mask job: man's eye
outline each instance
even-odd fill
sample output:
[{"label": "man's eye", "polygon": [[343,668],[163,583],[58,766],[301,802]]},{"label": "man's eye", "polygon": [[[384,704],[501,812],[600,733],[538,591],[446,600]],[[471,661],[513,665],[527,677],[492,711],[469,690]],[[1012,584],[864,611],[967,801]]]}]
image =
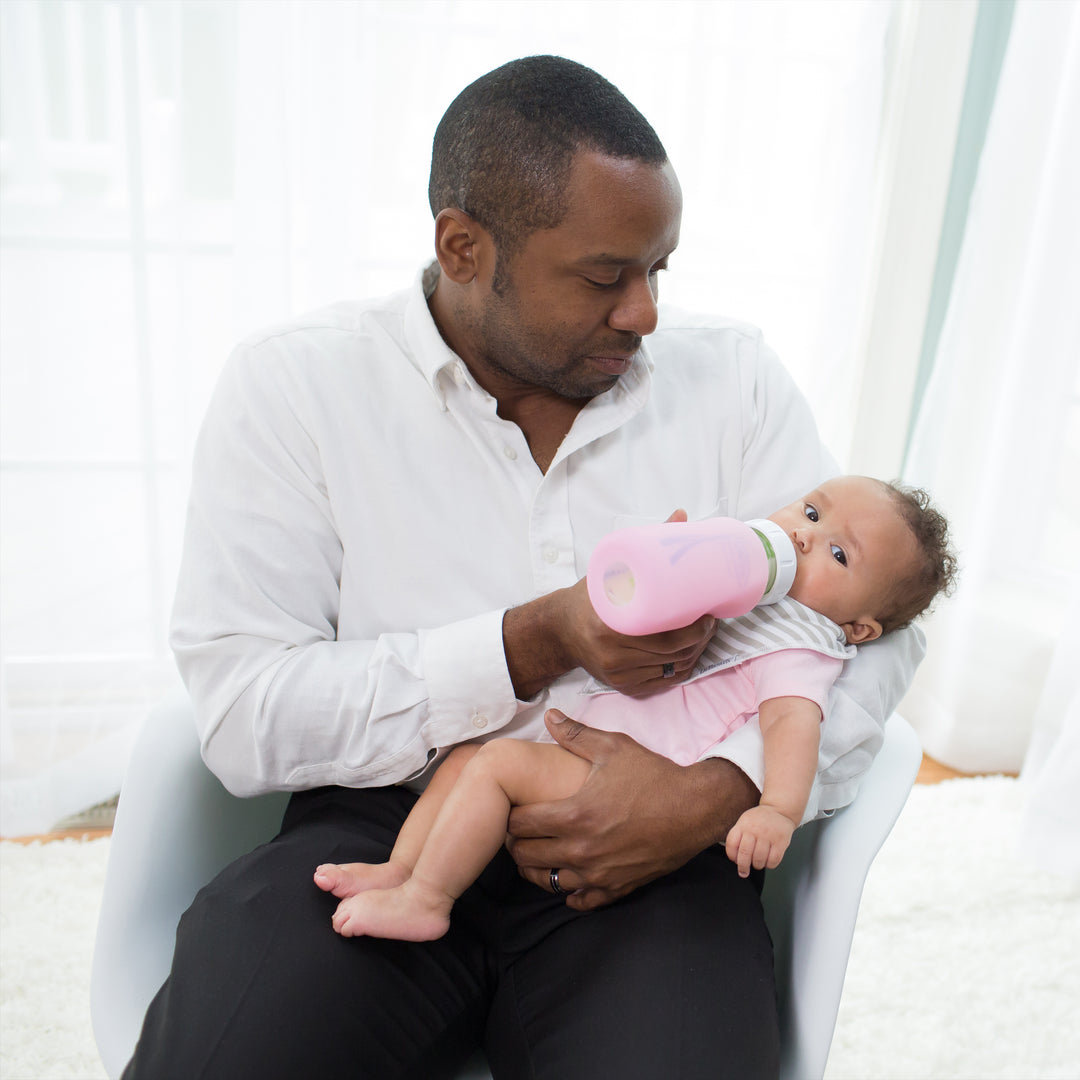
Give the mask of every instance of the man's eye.
[{"label": "man's eye", "polygon": [[848,562],[846,554],[838,545],[832,544],[829,548],[834,559],[843,566],[847,566],[847,562]]},{"label": "man's eye", "polygon": [[804,511],[805,516],[812,522],[816,523],[819,519],[818,511],[812,504],[805,504]]},{"label": "man's eye", "polygon": [[588,284],[599,289],[609,289],[618,284],[618,280],[609,282],[599,281],[585,277],[585,279]]}]

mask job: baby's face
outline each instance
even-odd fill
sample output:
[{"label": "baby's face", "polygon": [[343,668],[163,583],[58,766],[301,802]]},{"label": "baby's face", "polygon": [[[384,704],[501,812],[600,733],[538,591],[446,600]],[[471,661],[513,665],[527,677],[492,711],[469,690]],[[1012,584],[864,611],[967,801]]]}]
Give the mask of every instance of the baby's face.
[{"label": "baby's face", "polygon": [[837,622],[845,631],[848,641],[855,644],[881,636],[879,618],[891,584],[910,567],[916,553],[915,540],[897,509],[891,495],[876,481],[863,477],[846,476],[827,481],[801,499],[769,516],[791,537],[797,554],[796,575],[788,595]]}]

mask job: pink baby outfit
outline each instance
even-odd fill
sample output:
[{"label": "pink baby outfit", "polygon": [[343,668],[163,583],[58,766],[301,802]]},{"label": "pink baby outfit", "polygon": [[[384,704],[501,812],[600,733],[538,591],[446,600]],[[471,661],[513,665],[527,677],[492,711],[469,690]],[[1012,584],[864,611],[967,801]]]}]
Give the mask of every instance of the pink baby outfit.
[{"label": "pink baby outfit", "polygon": [[757,608],[747,616],[722,621],[688,681],[642,700],[623,696],[592,680],[583,691],[590,698],[577,717],[590,726],[628,734],[640,744],[684,766],[706,758],[717,744],[753,717],[764,700],[785,696],[801,696],[817,703],[824,717],[829,691],[847,658],[855,654],[836,623],[787,597],[775,605]]}]

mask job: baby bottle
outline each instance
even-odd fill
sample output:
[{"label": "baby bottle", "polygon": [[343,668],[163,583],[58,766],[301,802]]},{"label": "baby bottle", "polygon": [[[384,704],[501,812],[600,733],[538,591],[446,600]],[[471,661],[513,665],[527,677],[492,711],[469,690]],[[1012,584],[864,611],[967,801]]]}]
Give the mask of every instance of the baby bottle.
[{"label": "baby bottle", "polygon": [[707,613],[723,619],[743,615],[759,604],[775,602],[785,596],[795,577],[796,557],[792,541],[778,524],[764,518],[743,522],[731,518],[717,517],[697,522],[669,522],[619,529],[603,537],[591,555],[587,572],[587,590],[594,609],[607,626],[627,635],[643,635],[685,626]]}]

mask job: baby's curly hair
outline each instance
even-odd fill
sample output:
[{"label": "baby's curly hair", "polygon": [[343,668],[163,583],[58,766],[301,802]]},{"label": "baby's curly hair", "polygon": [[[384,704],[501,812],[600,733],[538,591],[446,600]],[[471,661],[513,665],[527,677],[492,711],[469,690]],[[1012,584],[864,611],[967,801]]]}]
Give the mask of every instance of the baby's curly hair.
[{"label": "baby's curly hair", "polygon": [[934,602],[939,596],[948,596],[954,591],[959,572],[958,560],[952,545],[948,523],[943,514],[932,505],[930,495],[923,489],[906,486],[896,481],[890,483],[879,481],[891,496],[901,516],[911,531],[917,546],[917,558],[914,566],[893,585],[880,617],[883,633],[908,626],[915,619],[931,610]]}]

